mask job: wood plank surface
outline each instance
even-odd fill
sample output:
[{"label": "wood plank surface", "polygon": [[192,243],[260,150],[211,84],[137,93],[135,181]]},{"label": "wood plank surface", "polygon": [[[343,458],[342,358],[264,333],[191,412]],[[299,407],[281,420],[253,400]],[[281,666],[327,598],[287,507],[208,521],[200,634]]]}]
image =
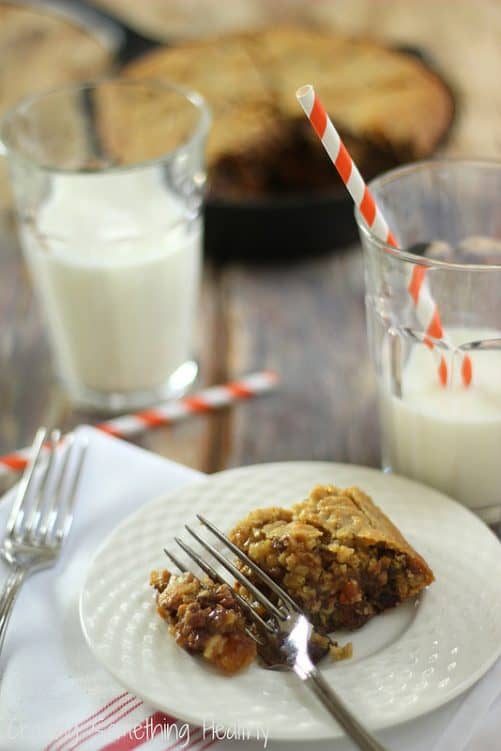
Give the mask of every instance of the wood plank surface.
[{"label": "wood plank surface", "polygon": [[226,464],[235,465],[252,462],[308,458],[378,464],[378,444],[374,400],[374,380],[368,359],[364,314],[363,270],[360,249],[353,247],[337,253],[288,267],[246,269],[235,267],[224,272],[231,335],[228,355],[231,372],[250,370],[264,364],[279,371],[283,380],[280,392],[268,398],[241,406],[235,412],[232,427],[231,452],[224,459]]}]

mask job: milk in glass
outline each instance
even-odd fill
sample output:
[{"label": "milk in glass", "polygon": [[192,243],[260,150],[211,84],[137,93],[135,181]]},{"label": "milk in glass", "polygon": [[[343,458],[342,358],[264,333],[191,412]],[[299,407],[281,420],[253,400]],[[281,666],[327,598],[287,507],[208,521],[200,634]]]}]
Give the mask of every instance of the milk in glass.
[{"label": "milk in glass", "polygon": [[97,392],[135,392],[150,391],[162,385],[191,357],[200,267],[200,220],[198,216],[188,217],[186,208],[164,184],[159,171],[135,169],[125,174],[62,174],[52,177],[51,191],[34,219],[21,224],[21,235],[26,255],[47,311],[50,335],[64,380]]},{"label": "milk in glass", "polygon": [[[436,361],[429,349],[423,345],[415,345],[403,369],[401,381],[401,396],[391,395],[387,383],[381,383],[380,404],[383,447],[383,464],[396,472],[429,485],[447,494],[473,509],[498,505],[501,498],[500,476],[501,458],[501,351],[472,352],[473,380],[469,387],[465,387],[456,371],[455,383],[445,389],[438,381]],[[501,338],[501,331],[486,329],[452,329],[447,333],[456,346],[461,343]]]}]

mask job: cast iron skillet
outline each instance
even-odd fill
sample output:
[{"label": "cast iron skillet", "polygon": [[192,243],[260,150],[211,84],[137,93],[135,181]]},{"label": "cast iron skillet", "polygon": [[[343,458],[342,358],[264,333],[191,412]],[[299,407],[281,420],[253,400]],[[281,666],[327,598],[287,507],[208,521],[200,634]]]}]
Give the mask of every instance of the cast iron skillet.
[{"label": "cast iron skillet", "polygon": [[[204,248],[206,255],[219,263],[242,261],[257,263],[298,260],[346,246],[357,238],[352,201],[341,185],[330,193],[301,195],[297,193],[238,202],[208,197],[204,207]],[[17,0],[18,4],[28,5],[39,10],[45,8],[64,17],[85,28],[110,50],[119,68],[158,46],[169,46],[165,42],[161,43],[136,31],[115,16],[82,0]],[[434,65],[420,49],[406,46],[395,47],[400,51],[418,58],[433,71]]]}]

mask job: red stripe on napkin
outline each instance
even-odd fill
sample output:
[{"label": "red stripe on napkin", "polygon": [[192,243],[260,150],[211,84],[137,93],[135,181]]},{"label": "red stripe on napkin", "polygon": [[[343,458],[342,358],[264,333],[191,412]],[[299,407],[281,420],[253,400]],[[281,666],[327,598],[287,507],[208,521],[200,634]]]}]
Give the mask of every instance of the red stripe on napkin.
[{"label": "red stripe on napkin", "polygon": [[87,741],[105,731],[130,714],[144,703],[141,701],[136,701],[138,702],[128,709],[117,716],[114,716],[114,719],[108,724],[98,728],[93,732],[86,736],[78,740],[78,742],[67,748],[65,751],[73,751]]},{"label": "red stripe on napkin", "polygon": [[[195,728],[194,731],[190,737],[190,741],[187,745],[183,745],[185,741],[181,739],[178,740],[173,744],[168,745],[163,751],[172,751],[180,746],[182,747],[183,751],[190,749],[197,745],[204,740],[201,728]],[[190,726],[190,734],[191,732],[194,726]],[[196,750],[200,751],[200,749]]]},{"label": "red stripe on napkin", "polygon": [[[203,741],[202,730],[201,728],[196,728],[195,731],[191,737],[188,745],[183,745],[185,741],[181,739],[177,740],[175,743],[168,746],[163,751],[172,751],[180,746],[182,746],[183,751],[187,750],[193,747]],[[191,726],[190,727],[190,733],[191,731]]]},{"label": "red stripe on napkin", "polygon": [[54,748],[54,751],[61,751],[67,744],[72,742],[81,738],[83,733],[94,731],[97,726],[98,730],[95,732],[100,732],[102,728],[99,727],[102,723],[107,721],[123,709],[136,701],[138,698],[126,692],[125,697],[129,697],[128,699],[112,709],[110,712],[100,719],[89,722],[81,723],[81,728],[76,730],[65,740]]},{"label": "red stripe on napkin", "polygon": [[100,709],[76,725],[73,726],[52,741],[49,745],[45,747],[44,751],[51,751],[57,743],[71,734],[74,735],[75,731],[87,724],[103,713],[113,705],[128,695],[128,692],[125,692],[112,699]]},{"label": "red stripe on napkin", "polygon": [[155,728],[156,725],[161,725],[167,727],[175,723],[176,719],[159,711],[157,711],[114,741],[101,748],[100,751],[132,751],[144,743],[151,740],[155,735],[150,735],[150,730]]}]

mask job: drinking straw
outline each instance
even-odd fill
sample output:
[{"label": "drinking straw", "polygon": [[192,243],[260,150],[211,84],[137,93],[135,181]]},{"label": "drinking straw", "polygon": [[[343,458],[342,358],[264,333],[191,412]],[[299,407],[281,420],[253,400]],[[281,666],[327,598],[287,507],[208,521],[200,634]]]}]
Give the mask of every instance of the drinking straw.
[{"label": "drinking straw", "polygon": [[[398,249],[398,245],[396,239],[355,164],[312,86],[306,85],[297,90],[296,96],[352,198],[368,226],[375,235],[386,244]],[[448,381],[448,370],[445,358],[436,348],[433,339],[445,339],[439,310],[431,294],[427,278],[428,267],[413,264],[408,285],[408,292],[415,308],[416,315],[425,332],[424,343],[435,352],[439,361],[438,374],[441,385],[446,386]],[[467,387],[472,381],[472,365],[470,356],[466,355],[462,360],[461,371],[463,383]]]},{"label": "drinking straw", "polygon": [[[233,381],[204,389],[191,395],[169,401],[147,410],[143,410],[132,414],[120,416],[95,425],[96,429],[118,438],[130,438],[154,428],[171,425],[195,414],[206,414],[235,403],[273,390],[279,382],[279,376],[273,371],[259,371]],[[0,477],[13,472],[21,472],[25,467],[30,455],[30,448],[25,448],[0,457]],[[50,450],[47,446],[46,451]]]}]

